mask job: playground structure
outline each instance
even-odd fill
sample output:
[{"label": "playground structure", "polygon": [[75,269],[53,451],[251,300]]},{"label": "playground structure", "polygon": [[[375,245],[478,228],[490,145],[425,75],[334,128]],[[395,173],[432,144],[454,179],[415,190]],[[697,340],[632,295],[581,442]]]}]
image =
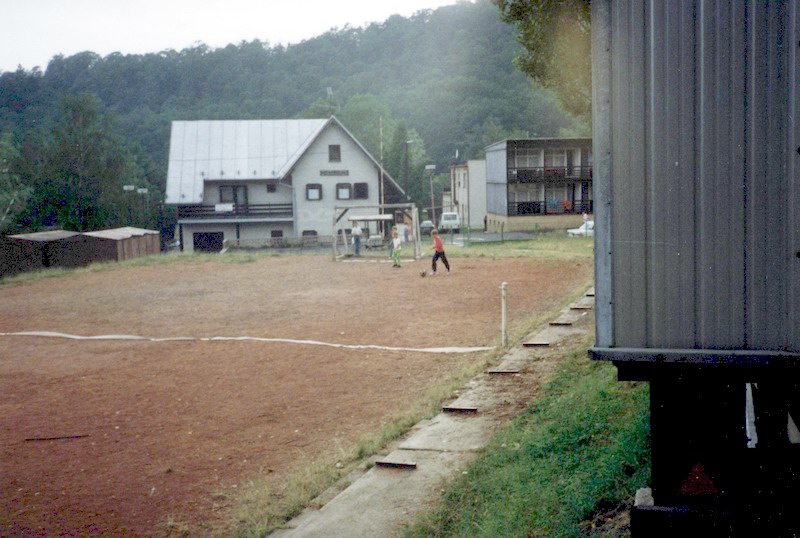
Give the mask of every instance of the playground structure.
[{"label": "playground structure", "polygon": [[[408,225],[410,241],[414,260],[419,259],[421,254],[420,241],[419,216],[417,206],[412,203],[368,205],[360,206],[335,206],[331,233],[334,238],[332,245],[332,256],[335,261],[353,256],[352,236],[349,232],[355,222],[364,223],[363,230],[362,253],[381,252],[388,247],[391,238],[390,234],[392,226],[398,226],[398,232],[403,239],[403,224]],[[370,211],[369,213],[355,214],[349,214],[351,210],[364,211]],[[343,227],[342,222],[349,223],[348,227]]]}]

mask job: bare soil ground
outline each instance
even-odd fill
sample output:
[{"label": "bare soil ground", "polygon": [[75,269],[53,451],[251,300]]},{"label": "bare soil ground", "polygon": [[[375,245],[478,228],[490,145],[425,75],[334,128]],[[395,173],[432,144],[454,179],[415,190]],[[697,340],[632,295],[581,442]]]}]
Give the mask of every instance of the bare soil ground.
[{"label": "bare soil ground", "polygon": [[[357,440],[387,422],[424,394],[428,386],[474,358],[476,354],[435,354],[368,349],[345,349],[284,343],[237,341],[91,341],[0,335],[0,535],[166,535],[169,521],[186,522],[195,534],[229,517],[230,501],[246,481],[266,476],[278,482],[303,461]],[[500,282],[509,282],[509,318],[512,329],[537,314],[551,309],[578,285],[591,278],[591,262],[518,259],[461,259],[451,255],[453,275],[419,278],[426,262],[406,263],[400,270],[383,263],[335,263],[324,257],[260,257],[251,263],[224,263],[223,258],[191,259],[174,264],[127,267],[0,286],[0,332],[49,331],[81,335],[124,334],[151,337],[246,336],[409,347],[490,346],[499,344]]]}]

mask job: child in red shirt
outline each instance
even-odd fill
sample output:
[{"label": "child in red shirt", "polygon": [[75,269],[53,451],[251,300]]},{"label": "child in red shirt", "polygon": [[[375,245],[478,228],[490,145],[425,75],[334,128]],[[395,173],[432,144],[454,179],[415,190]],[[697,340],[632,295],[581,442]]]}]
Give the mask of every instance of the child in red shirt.
[{"label": "child in red shirt", "polygon": [[436,229],[432,229],[431,233],[434,243],[431,248],[435,250],[435,252],[432,261],[432,276],[436,274],[437,266],[437,260],[441,258],[449,274],[450,270],[450,266],[445,254],[444,245]]}]

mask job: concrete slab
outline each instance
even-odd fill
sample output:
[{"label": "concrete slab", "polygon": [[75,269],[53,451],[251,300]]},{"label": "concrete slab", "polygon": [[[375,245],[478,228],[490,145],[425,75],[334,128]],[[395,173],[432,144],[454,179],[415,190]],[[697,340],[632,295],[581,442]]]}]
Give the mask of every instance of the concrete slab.
[{"label": "concrete slab", "polygon": [[471,383],[469,387],[460,394],[458,398],[448,403],[444,407],[455,409],[476,409],[481,412],[490,412],[495,409],[500,407],[507,402],[507,398],[503,389],[493,382],[488,377],[480,376],[477,383]]},{"label": "concrete slab", "polygon": [[593,296],[584,296],[576,302],[570,305],[570,309],[575,310],[589,310],[594,308],[595,301]]},{"label": "concrete slab", "polygon": [[532,350],[521,347],[515,347],[508,352],[497,364],[487,369],[487,373],[494,374],[511,374],[520,372],[535,358],[535,354]]},{"label": "concrete slab", "polygon": [[567,337],[583,333],[584,330],[574,326],[550,326],[527,339],[523,342],[523,346],[530,347],[552,346]]},{"label": "concrete slab", "polygon": [[491,368],[487,370],[487,374],[500,375],[507,375],[520,374],[523,368],[522,365],[508,364],[504,364],[496,367]]},{"label": "concrete slab", "polygon": [[454,479],[468,463],[477,456],[472,452],[434,452],[416,451],[407,455],[397,450],[386,457],[393,459],[413,459],[417,464],[417,468],[413,470],[374,467],[319,510],[308,510],[287,524],[287,528],[276,531],[270,536],[289,538],[313,537],[336,538],[397,536],[413,517],[429,508],[429,504],[421,499],[436,498],[440,493],[440,489],[445,482]]},{"label": "concrete slab", "polygon": [[567,326],[572,325],[577,322],[581,320],[585,313],[577,309],[570,308],[562,311],[558,317],[549,323],[549,325],[554,326]]},{"label": "concrete slab", "polygon": [[480,415],[455,415],[444,413],[440,413],[400,444],[400,450],[418,450],[460,452],[477,451],[484,447],[494,432],[496,420],[491,417]]}]

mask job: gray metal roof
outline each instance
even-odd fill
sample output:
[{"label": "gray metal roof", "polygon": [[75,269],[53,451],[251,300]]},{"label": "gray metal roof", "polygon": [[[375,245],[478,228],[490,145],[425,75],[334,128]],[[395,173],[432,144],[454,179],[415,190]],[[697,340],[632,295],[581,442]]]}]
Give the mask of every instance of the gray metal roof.
[{"label": "gray metal roof", "polygon": [[8,237],[12,239],[20,240],[44,242],[53,241],[69,238],[79,235],[81,235],[77,232],[62,230],[51,230],[51,231],[28,233],[24,234],[9,235]]},{"label": "gray metal roof", "polygon": [[123,227],[119,228],[89,232],[85,232],[83,235],[92,237],[116,240],[119,240],[151,234],[158,234],[158,231],[144,229],[132,227]]},{"label": "gray metal roof", "polygon": [[177,204],[202,203],[203,180],[228,181],[240,181],[248,179],[280,179],[289,172],[298,159],[330,120],[324,119],[303,119],[299,120],[233,120],[211,121],[174,121],[172,125],[167,182],[166,203]]}]

